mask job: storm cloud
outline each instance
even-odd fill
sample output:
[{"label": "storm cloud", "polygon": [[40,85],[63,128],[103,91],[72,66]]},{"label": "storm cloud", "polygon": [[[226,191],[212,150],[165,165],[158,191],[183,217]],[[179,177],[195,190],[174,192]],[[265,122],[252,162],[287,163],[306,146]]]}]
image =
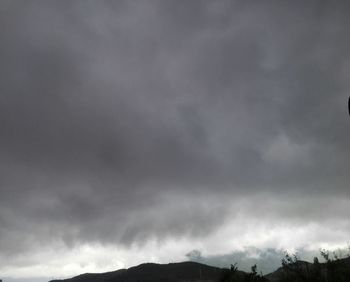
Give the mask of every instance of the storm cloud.
[{"label": "storm cloud", "polygon": [[[68,248],[92,244],[111,245],[123,248],[141,247],[153,240],[161,244],[169,240],[203,242],[223,228],[235,230],[236,244],[228,244],[226,254],[245,240],[244,234],[258,230],[296,226],[319,232],[306,237],[314,241],[302,243],[317,248],[318,244],[344,244],[350,234],[349,205],[350,134],[347,107],[350,68],[349,5],[346,1],[331,2],[323,1],[190,1],[2,1],[0,5],[0,194],[0,263],[20,268],[19,255],[36,253],[61,243]],[[257,234],[249,245],[259,244],[264,247],[288,247],[292,240],[265,238]],[[214,247],[207,246],[214,255]]]}]

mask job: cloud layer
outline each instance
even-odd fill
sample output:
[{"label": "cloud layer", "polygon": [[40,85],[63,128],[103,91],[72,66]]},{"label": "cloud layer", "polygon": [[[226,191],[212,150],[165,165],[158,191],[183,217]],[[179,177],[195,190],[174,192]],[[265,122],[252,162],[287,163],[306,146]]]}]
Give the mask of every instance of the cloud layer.
[{"label": "cloud layer", "polygon": [[[9,258],[40,252],[41,248],[63,243],[68,248],[92,244],[110,244],[124,248],[143,245],[150,241],[185,240],[195,243],[217,238],[217,232],[226,228],[234,230],[238,222],[259,222],[266,227],[273,223],[277,229],[296,225],[303,229],[314,224],[321,233],[313,237],[314,242],[302,242],[315,246],[319,243],[343,244],[350,233],[348,217],[350,152],[349,122],[346,105],[350,86],[348,76],[350,72],[349,5],[345,0],[335,4],[324,1],[294,2],[198,1],[182,3],[175,1],[98,1],[51,2],[31,1],[21,2],[3,1],[0,5],[1,64],[0,69],[0,263],[5,266]],[[265,237],[257,234],[249,245],[260,244]],[[334,234],[322,234],[324,225],[333,226]],[[254,230],[252,226],[241,230],[241,235]]]}]

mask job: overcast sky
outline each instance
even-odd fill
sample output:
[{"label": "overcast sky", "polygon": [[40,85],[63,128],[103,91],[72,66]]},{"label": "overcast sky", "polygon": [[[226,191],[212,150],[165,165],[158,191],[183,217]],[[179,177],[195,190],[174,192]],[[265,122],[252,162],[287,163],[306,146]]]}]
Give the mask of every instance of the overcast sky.
[{"label": "overcast sky", "polygon": [[266,250],[277,253],[283,249],[308,251],[346,246],[350,237],[350,121],[347,111],[347,101],[350,91],[350,5],[348,1],[117,1],[18,1],[2,0],[0,7],[0,276],[12,278],[47,279],[76,275],[85,272],[101,272],[151,261],[164,263],[186,260],[190,251],[199,250],[202,256],[218,259],[237,252],[254,258]]}]

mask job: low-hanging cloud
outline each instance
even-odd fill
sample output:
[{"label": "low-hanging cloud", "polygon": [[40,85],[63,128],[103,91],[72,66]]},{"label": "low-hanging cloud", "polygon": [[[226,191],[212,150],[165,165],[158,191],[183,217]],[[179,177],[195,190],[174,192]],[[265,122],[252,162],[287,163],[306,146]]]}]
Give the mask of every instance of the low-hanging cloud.
[{"label": "low-hanging cloud", "polygon": [[169,238],[203,238],[213,233],[242,213],[247,219],[261,215],[261,220],[278,217],[283,222],[313,223],[322,224],[332,219],[343,220],[345,234],[349,234],[346,203],[349,196],[349,123],[346,106],[349,87],[350,51],[348,5],[344,0],[337,5],[320,1],[304,3],[287,2],[201,1],[182,3],[175,1],[131,1],[17,2],[3,1],[0,5],[1,62],[0,69],[0,247],[3,256],[1,260],[62,240],[68,247],[86,243],[110,243],[125,246]]}]

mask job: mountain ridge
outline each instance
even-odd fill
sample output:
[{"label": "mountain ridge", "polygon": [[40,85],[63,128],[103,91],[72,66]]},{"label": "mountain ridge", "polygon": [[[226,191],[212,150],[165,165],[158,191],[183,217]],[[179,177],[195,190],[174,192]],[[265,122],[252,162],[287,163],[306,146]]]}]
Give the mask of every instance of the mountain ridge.
[{"label": "mountain ridge", "polygon": [[114,282],[127,281],[131,282],[146,281],[150,281],[155,282],[160,281],[164,282],[189,281],[218,281],[225,269],[191,261],[164,264],[152,263],[145,263],[125,269],[121,269],[114,271],[102,273],[85,273],[71,278],[55,280],[51,280],[48,282]]},{"label": "mountain ridge", "polygon": [[[71,278],[55,280],[51,280],[48,282],[216,282],[221,280],[230,270],[226,268],[217,267],[197,262],[189,261],[165,264],[151,263],[145,263],[125,269],[121,269],[103,273],[85,273]],[[324,275],[329,267],[333,265],[333,267],[337,265],[350,269],[350,257],[316,264],[310,262],[299,260],[289,265],[280,267],[274,271],[263,276],[265,281],[276,282],[288,275],[292,274],[295,280],[289,281],[298,281],[300,275],[313,275],[317,269]],[[235,276],[238,280],[234,281],[244,281],[251,274],[238,270],[234,270]]]}]

